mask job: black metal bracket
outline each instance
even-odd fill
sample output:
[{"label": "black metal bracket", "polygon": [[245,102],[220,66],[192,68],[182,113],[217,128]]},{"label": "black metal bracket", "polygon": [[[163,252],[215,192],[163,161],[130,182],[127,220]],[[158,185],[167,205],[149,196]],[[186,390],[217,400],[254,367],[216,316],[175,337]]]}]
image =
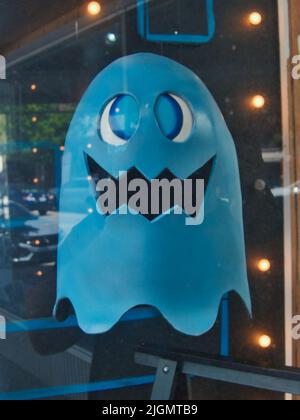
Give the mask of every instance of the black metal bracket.
[{"label": "black metal bracket", "polygon": [[152,392],[151,399],[153,401],[159,400],[163,401],[171,399],[176,374],[178,365],[176,361],[173,361],[165,359],[159,359],[157,365],[156,376],[155,381]]},{"label": "black metal bracket", "polygon": [[156,377],[151,398],[151,400],[167,400],[171,399],[176,373],[181,373],[187,375],[239,385],[252,387],[265,390],[296,395],[300,395],[300,369],[284,367],[280,369],[265,368],[257,366],[234,362],[228,359],[210,358],[206,356],[189,353],[183,353],[179,351],[159,351],[149,348],[140,348],[135,354],[135,361],[139,364],[156,369]]}]

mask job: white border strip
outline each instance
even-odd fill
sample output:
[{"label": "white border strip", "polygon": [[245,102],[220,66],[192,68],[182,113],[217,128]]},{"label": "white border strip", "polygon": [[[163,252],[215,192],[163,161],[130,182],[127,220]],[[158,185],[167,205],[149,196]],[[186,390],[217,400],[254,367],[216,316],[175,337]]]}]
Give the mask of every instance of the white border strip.
[{"label": "white border strip", "polygon": [[[289,11],[288,0],[278,0],[279,26],[280,51],[281,73],[282,118],[283,142],[283,147],[284,157],[283,162],[284,188],[288,190],[292,183],[290,171],[291,155],[289,134],[289,80],[288,61],[291,55],[290,50],[289,17]],[[285,342],[286,362],[287,366],[293,366],[293,343],[291,327],[293,312],[293,286],[292,247],[292,234],[291,203],[289,194],[284,194],[284,248],[285,256],[284,260],[285,280],[285,334],[286,338]]]}]

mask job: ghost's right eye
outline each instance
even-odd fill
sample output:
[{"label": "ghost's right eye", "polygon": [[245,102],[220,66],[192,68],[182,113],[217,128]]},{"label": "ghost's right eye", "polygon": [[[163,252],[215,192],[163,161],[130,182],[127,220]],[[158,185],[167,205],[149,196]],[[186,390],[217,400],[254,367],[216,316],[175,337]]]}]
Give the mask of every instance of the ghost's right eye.
[{"label": "ghost's right eye", "polygon": [[176,143],[183,143],[188,140],[193,128],[193,116],[190,108],[186,101],[175,94],[167,93],[160,96],[157,101],[155,110],[157,121],[161,130],[166,137]]},{"label": "ghost's right eye", "polygon": [[100,131],[101,137],[105,142],[114,146],[122,146],[127,143],[137,130],[139,121],[139,107],[137,101],[132,96],[123,94],[116,97],[106,105],[103,111],[100,122]]}]

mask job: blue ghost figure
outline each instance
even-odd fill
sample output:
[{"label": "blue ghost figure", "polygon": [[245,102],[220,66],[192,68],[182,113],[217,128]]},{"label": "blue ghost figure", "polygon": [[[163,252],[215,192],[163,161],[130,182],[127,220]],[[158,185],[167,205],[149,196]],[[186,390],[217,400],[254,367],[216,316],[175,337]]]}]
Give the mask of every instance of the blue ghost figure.
[{"label": "blue ghost figure", "polygon": [[[236,151],[232,137],[214,99],[205,86],[191,70],[171,60],[157,55],[142,53],[119,59],[102,71],[91,84],[78,106],[67,135],[63,164],[63,174],[60,204],[60,243],[58,253],[58,269],[56,315],[60,313],[61,307],[67,300],[73,304],[82,331],[93,334],[104,333],[113,327],[126,312],[139,305],[149,305],[158,309],[174,328],[187,335],[200,335],[211,329],[216,320],[221,299],[227,292],[236,291],[243,299],[250,312],[251,308],[246,268],[240,182]],[[121,171],[135,170],[150,181],[167,170],[179,178],[186,179],[197,173],[206,177],[205,217],[203,224],[186,226],[186,214],[165,214],[151,220],[140,214],[122,214],[102,215],[97,211],[94,178],[96,169],[117,179]]]}]

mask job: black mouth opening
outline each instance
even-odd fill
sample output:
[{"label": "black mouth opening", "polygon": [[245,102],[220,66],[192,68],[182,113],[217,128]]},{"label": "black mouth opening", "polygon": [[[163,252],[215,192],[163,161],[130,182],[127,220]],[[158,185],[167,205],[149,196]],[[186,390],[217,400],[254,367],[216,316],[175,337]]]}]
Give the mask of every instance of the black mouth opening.
[{"label": "black mouth opening", "polygon": [[[120,180],[119,178],[115,178],[88,155],[86,154],[86,161],[89,174],[91,177],[94,185],[95,197],[97,202],[101,194],[96,189],[96,187],[101,180],[106,180],[110,179],[113,180],[116,186],[116,207],[112,210],[117,211],[123,204],[128,204],[130,200],[136,193],[136,191],[132,192],[127,190],[127,202],[120,202],[119,198]],[[151,181],[142,174],[136,167],[132,167],[127,173],[127,187],[130,182],[137,179],[146,181],[148,188],[148,207],[147,214],[141,213],[144,217],[150,221],[153,221],[172,208],[176,205],[176,200],[174,191],[171,187],[170,194],[170,208],[163,208],[163,204],[162,191],[160,191],[159,204],[159,211],[152,214],[151,191]],[[197,201],[197,195],[196,190],[198,187],[197,180],[204,180],[204,191],[206,192],[209,182],[215,158],[213,157],[202,167],[189,176],[187,179],[192,180],[192,205],[196,207]],[[174,180],[179,180],[181,183],[183,192],[182,203],[184,203],[184,180],[180,179],[173,174],[169,169],[165,169],[154,179],[159,180],[167,180],[170,182]],[[194,214],[190,214],[190,217],[196,217],[197,213],[196,211]],[[107,214],[108,217],[111,214]]]}]

